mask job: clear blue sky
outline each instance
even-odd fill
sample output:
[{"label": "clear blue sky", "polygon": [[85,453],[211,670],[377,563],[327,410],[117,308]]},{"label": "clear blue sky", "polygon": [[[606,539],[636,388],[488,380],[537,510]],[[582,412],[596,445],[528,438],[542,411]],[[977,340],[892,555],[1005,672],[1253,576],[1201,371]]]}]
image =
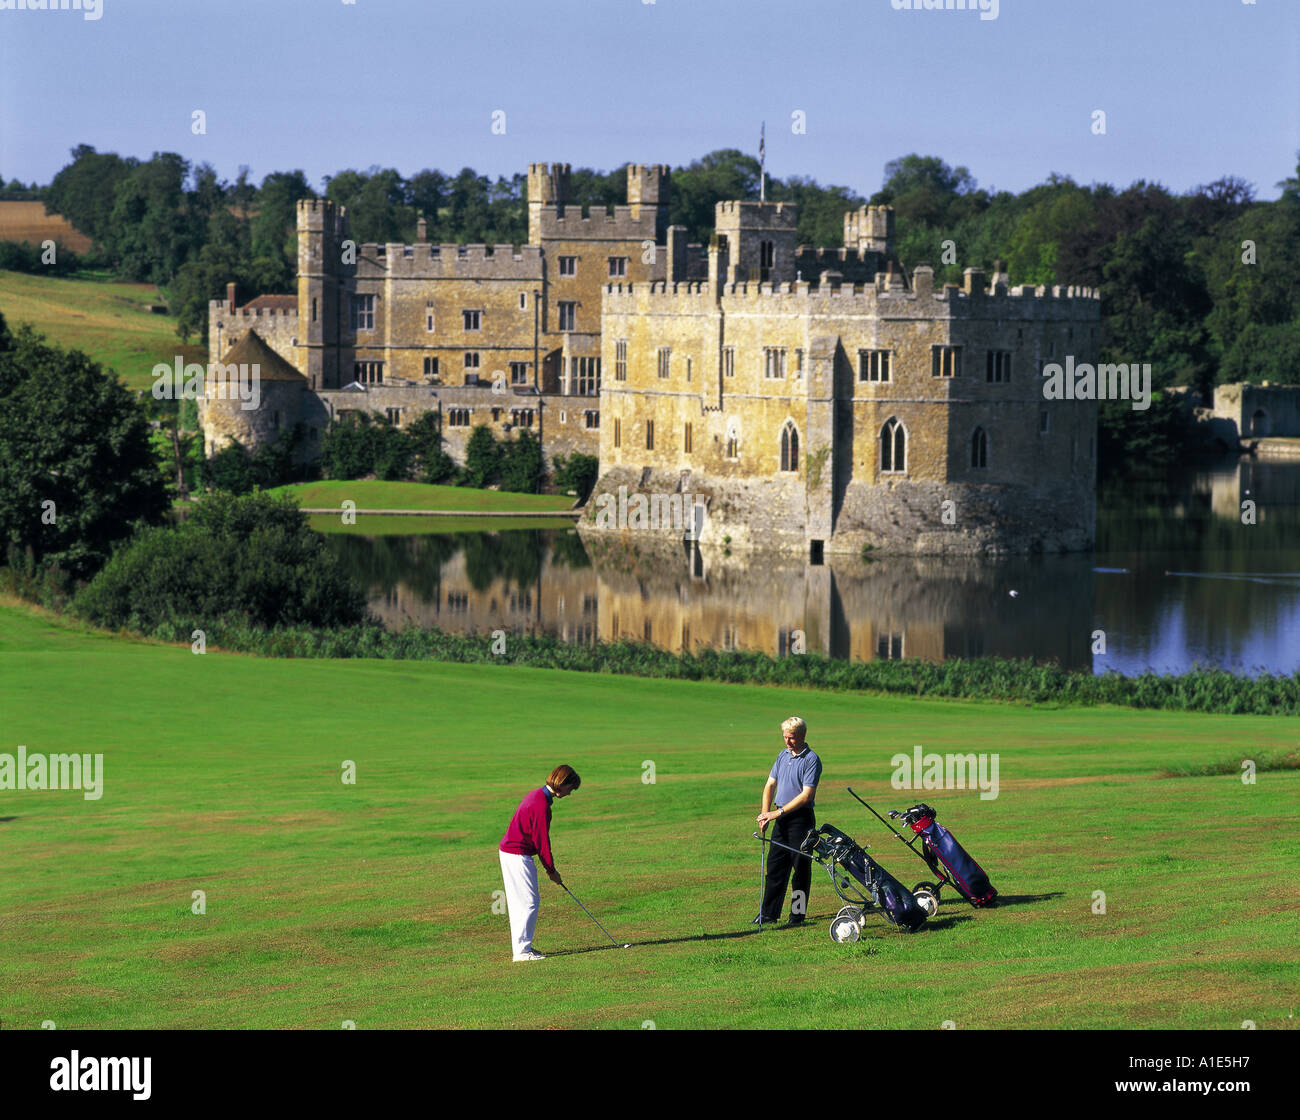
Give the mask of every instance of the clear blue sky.
[{"label": "clear blue sky", "polygon": [[[767,120],[768,169],[777,176],[807,175],[869,194],[880,187],[885,161],[914,151],[968,167],[981,186],[1020,191],[1059,171],[1085,183],[1156,180],[1179,192],[1231,173],[1253,182],[1260,198],[1276,198],[1275,183],[1295,170],[1300,138],[1300,0],[1000,0],[997,19],[956,11],[895,11],[887,0],[359,0],[103,0],[102,19],[87,22],[78,12],[0,11],[0,176],[47,183],[77,142],[146,158],[157,149],[212,163],[226,179],[248,164],[255,182],[269,171],[302,168],[318,188],[324,174],[378,164],[410,174],[426,166],[453,172],[467,165],[494,177],[551,159],[607,169],[628,161],[681,164],[718,147],[757,148],[759,121]],[[1089,130],[1095,108],[1108,114],[1105,137]],[[191,133],[192,110],[207,112],[207,134]],[[491,113],[506,111],[506,135],[491,134]],[[806,135],[790,131],[794,110],[806,112]]]}]

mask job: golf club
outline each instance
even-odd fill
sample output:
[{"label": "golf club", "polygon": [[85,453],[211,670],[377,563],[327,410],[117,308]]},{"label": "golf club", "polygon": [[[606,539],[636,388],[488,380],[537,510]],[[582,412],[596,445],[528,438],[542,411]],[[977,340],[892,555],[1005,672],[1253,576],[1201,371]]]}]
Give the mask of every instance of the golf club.
[{"label": "golf club", "polygon": [[[765,881],[766,859],[766,848],[760,842],[760,898],[758,915],[759,919],[758,924],[761,932],[763,925],[763,910],[765,903]],[[758,836],[758,832],[753,835]]]},{"label": "golf club", "polygon": [[[604,933],[614,945],[618,946],[619,944],[609,933],[609,932],[566,885],[561,883],[562,887],[569,895],[587,914]],[[620,946],[625,949],[630,948],[630,943]]]}]

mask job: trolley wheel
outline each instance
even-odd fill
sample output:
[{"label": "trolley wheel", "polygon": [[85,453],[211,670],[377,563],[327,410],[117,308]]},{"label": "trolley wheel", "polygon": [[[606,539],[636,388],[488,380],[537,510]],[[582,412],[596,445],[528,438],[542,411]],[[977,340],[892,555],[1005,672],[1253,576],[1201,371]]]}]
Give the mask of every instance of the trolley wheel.
[{"label": "trolley wheel", "polygon": [[856,907],[845,905],[831,922],[829,931],[831,940],[837,943],[855,942],[859,940],[862,932],[862,921],[863,911]]},{"label": "trolley wheel", "polygon": [[919,905],[924,909],[928,918],[933,918],[939,909],[939,899],[937,891],[929,888],[926,884],[920,884],[913,892],[914,897]]}]

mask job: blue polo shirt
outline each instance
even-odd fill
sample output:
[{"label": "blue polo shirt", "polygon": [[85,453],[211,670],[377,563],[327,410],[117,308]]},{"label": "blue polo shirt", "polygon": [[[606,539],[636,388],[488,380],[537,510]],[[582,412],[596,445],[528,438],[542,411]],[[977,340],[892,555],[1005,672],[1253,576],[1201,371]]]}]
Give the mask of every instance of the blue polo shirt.
[{"label": "blue polo shirt", "polygon": [[[805,786],[816,787],[820,780],[822,769],[822,763],[819,757],[806,743],[804,749],[798,756],[793,756],[788,749],[782,749],[771,770],[770,777],[776,779],[775,802],[778,806],[784,805],[799,795]],[[811,809],[816,793],[806,807]]]}]

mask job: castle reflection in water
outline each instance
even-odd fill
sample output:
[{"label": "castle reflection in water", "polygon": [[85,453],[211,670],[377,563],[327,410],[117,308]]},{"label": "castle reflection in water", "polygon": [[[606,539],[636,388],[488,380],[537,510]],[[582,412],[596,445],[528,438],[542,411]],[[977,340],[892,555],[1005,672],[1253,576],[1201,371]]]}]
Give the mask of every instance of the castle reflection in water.
[{"label": "castle reflection in water", "polygon": [[[647,544],[607,535],[583,538],[569,529],[388,537],[333,536],[329,541],[353,576],[368,590],[372,612],[391,628],[414,625],[464,633],[544,634],[575,644],[631,638],[671,650],[748,650],[779,656],[804,650],[852,660],[994,656],[1054,661],[1071,670],[1180,671],[1200,662],[1246,672],[1300,670],[1300,515],[1300,465],[1259,463],[1246,459],[1143,486],[1125,484],[1099,502],[1098,550],[1091,555],[1002,558],[834,558],[819,566],[786,554],[744,553],[701,547],[667,537]],[[1241,518],[1246,501],[1257,502],[1254,525]]]}]

